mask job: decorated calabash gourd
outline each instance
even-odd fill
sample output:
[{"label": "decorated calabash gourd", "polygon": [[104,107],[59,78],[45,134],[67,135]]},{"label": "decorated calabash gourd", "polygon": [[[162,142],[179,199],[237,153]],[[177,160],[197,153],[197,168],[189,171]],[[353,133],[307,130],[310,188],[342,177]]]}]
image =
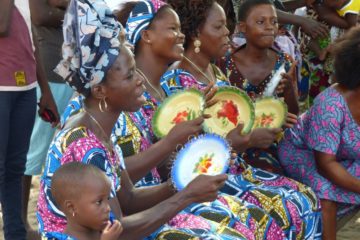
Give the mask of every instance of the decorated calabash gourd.
[{"label": "decorated calabash gourd", "polygon": [[205,109],[205,113],[209,114],[213,117],[205,120],[204,125],[204,130],[207,132],[212,132],[224,136],[233,129],[241,122],[245,123],[242,132],[244,134],[249,132],[252,128],[255,116],[254,111],[254,106],[252,101],[246,93],[238,88],[230,86],[225,87],[220,87],[217,91],[213,99],[217,100],[217,103],[209,108]]},{"label": "decorated calabash gourd", "polygon": [[254,123],[253,128],[278,128],[282,127],[285,122],[288,111],[286,103],[280,99],[272,97],[263,97],[255,101],[255,119]]},{"label": "decorated calabash gourd", "polygon": [[193,138],[182,147],[175,157],[171,171],[171,177],[174,187],[179,191],[185,188],[193,179],[202,174],[213,175],[221,174],[226,172],[228,168],[230,160],[230,153],[231,149],[227,141],[219,135],[207,133],[209,134],[203,134]]},{"label": "decorated calabash gourd", "polygon": [[177,124],[184,121],[188,121],[196,118],[202,115],[204,108],[205,101],[202,92],[195,89],[187,89],[189,90],[180,91],[166,98],[162,104],[158,107],[154,114],[152,121],[152,125],[154,133],[159,139],[167,135],[172,128]]},{"label": "decorated calabash gourd", "polygon": [[[186,187],[188,183],[200,174],[215,175],[226,172],[230,161],[230,147],[227,141],[219,135],[209,133],[194,137],[190,140],[179,150],[174,159],[171,171],[171,178],[173,182],[173,186],[179,191]],[[160,138],[166,136],[171,129],[177,124],[181,122],[191,120],[203,114],[205,101],[203,95],[200,91],[193,89],[188,90],[180,91],[169,97],[159,106],[154,115],[152,123],[155,135]]]}]

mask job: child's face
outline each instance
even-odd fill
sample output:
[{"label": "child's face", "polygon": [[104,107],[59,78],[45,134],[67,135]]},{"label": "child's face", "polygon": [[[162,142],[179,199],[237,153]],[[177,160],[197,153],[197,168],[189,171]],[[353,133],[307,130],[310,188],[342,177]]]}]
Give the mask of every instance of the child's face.
[{"label": "child's face", "polygon": [[245,22],[240,22],[239,26],[241,31],[244,32],[247,42],[254,45],[258,46],[260,48],[270,48],[273,44],[276,36],[278,32],[278,26],[276,10],[272,5],[268,4],[263,4],[253,7],[249,12]]},{"label": "child's face", "polygon": [[75,214],[76,222],[83,227],[88,229],[100,231],[104,229],[109,220],[110,208],[109,204],[110,188],[110,183],[105,178],[87,177],[85,186],[81,190],[81,197],[74,202],[74,207],[76,210]]}]

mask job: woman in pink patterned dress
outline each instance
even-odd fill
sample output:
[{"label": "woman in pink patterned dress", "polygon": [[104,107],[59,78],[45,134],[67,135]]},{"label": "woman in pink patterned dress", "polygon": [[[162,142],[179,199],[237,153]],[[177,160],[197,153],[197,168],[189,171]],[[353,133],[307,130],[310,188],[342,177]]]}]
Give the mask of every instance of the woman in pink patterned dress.
[{"label": "woman in pink patterned dress", "polygon": [[284,140],[280,143],[279,154],[281,163],[288,175],[312,187],[321,200],[324,223],[324,239],[335,239],[336,233],[336,216],[344,213],[360,205],[360,77],[360,71],[358,67],[360,63],[360,27],[356,27],[346,34],[335,46],[335,72],[334,77],[338,82],[324,91],[315,99],[314,104],[310,110],[302,115],[300,121],[293,128],[286,130]]}]

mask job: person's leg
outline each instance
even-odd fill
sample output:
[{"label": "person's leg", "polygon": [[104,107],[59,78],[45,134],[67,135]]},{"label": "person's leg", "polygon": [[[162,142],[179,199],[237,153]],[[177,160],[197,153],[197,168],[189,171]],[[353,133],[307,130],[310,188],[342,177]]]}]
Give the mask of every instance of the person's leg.
[{"label": "person's leg", "polygon": [[31,228],[27,218],[28,209],[28,205],[30,196],[30,192],[32,180],[32,175],[24,175],[22,181],[22,218],[24,223],[27,230],[28,232]]},{"label": "person's leg", "polygon": [[336,240],[336,220],[337,206],[336,202],[324,199],[321,199],[322,216],[323,222],[323,240]]},{"label": "person's leg", "polygon": [[24,173],[26,160],[26,155],[28,151],[31,133],[34,123],[36,107],[36,95],[35,88],[31,90],[22,92],[18,92],[16,97],[13,103],[10,116],[8,144],[5,168],[5,184],[2,189],[2,201],[5,239],[25,239],[26,233],[21,214],[22,212],[22,184],[21,180]]},{"label": "person's leg", "polygon": [[[3,198],[2,200],[3,192],[3,188],[5,185],[5,170],[6,172],[5,166],[7,151],[8,142],[9,128],[9,122],[11,106],[11,99],[12,93],[8,92],[4,92],[0,91],[0,146],[0,202],[2,206],[3,204]],[[2,207],[3,210],[3,205]]]}]

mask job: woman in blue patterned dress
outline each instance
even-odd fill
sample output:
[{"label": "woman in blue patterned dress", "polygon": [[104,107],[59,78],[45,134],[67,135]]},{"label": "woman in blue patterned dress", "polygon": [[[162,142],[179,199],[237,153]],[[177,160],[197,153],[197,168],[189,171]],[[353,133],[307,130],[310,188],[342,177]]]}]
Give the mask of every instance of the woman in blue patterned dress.
[{"label": "woman in blue patterned dress", "polygon": [[336,216],[346,213],[350,210],[360,206],[360,102],[359,98],[360,90],[360,72],[358,68],[353,68],[360,63],[360,27],[356,27],[348,32],[335,46],[335,72],[334,77],[338,82],[324,91],[317,96],[312,107],[305,113],[294,127],[286,131],[284,139],[280,144],[279,153],[281,163],[288,175],[312,187],[321,200],[324,221],[324,239],[336,239]]},{"label": "woman in blue patterned dress", "polygon": [[[83,111],[70,118],[56,135],[50,147],[45,169],[41,181],[38,205],[38,217],[41,230],[46,238],[54,239],[52,233],[59,232],[67,232],[66,225],[67,221],[62,210],[63,204],[56,204],[51,192],[51,184],[53,175],[60,166],[68,162],[82,162],[86,164],[92,164],[104,171],[111,184],[109,202],[114,215],[121,221],[124,230],[121,236],[124,239],[139,239],[144,237],[148,239],[163,238],[165,234],[175,227],[165,224],[170,220],[176,220],[180,225],[171,233],[175,235],[181,233],[184,239],[253,239],[246,225],[246,221],[255,222],[252,218],[241,219],[233,214],[220,199],[215,201],[218,190],[223,184],[227,177],[226,175],[208,176],[202,175],[196,178],[181,192],[175,193],[168,187],[135,189],[125,168],[120,147],[110,142],[110,136],[114,125],[121,111],[136,111],[144,103],[143,90],[143,83],[136,73],[135,61],[130,50],[119,42],[120,25],[114,18],[104,1],[100,0],[71,0],[64,22],[64,33],[63,60],[58,66],[57,71],[74,88],[84,96],[83,105]],[[203,218],[202,214],[207,207],[213,208],[215,212],[224,213],[221,225]],[[190,204],[210,201],[211,203],[193,210],[194,215],[177,213]],[[269,226],[274,234],[281,235],[281,230],[275,223]],[[73,207],[71,217],[78,218],[80,209]],[[249,216],[244,209],[238,208],[238,213],[242,216]],[[81,221],[93,221],[91,217]],[[253,230],[258,227],[253,223]],[[74,194],[81,194],[80,190]],[[122,217],[122,211],[126,216]]]}]

